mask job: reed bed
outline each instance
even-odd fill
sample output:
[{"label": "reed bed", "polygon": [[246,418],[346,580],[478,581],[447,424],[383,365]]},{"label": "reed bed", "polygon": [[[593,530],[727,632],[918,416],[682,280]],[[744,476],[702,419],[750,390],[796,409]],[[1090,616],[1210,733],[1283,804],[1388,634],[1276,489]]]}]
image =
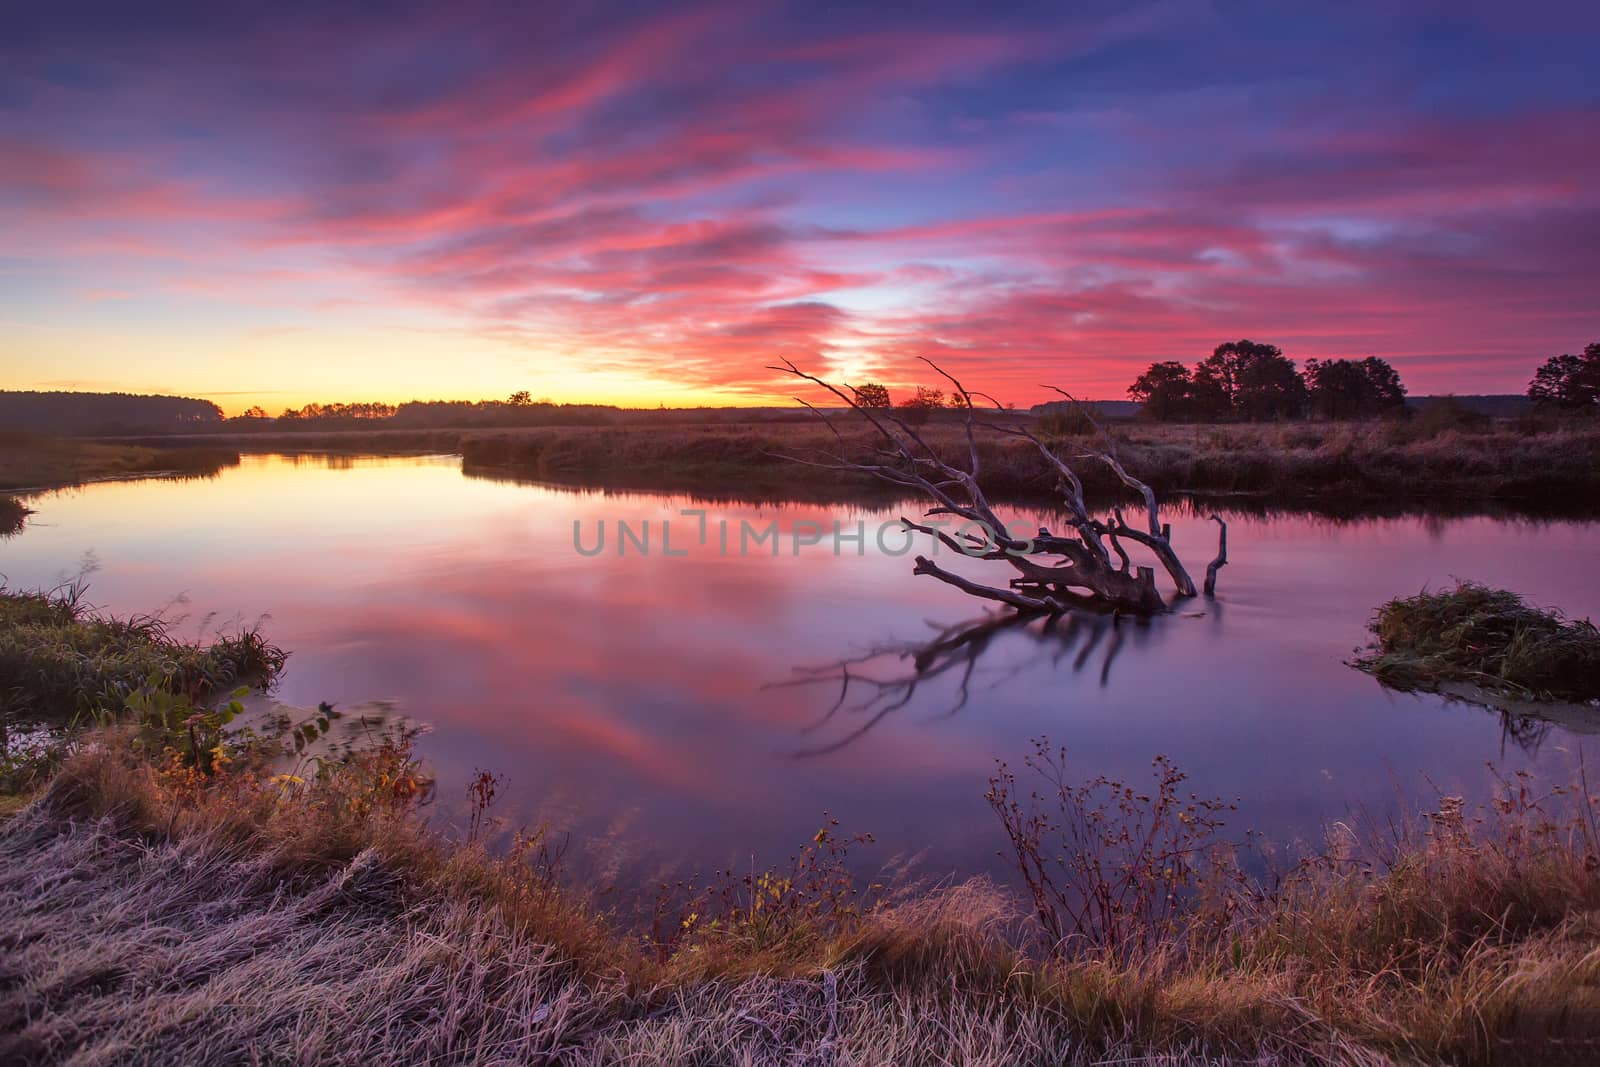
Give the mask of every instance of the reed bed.
[{"label": "reed bed", "polygon": [[164,447],[79,440],[0,430],[0,491],[38,490],[112,479],[146,476],[208,477],[241,462],[237,449],[222,446]]},{"label": "reed bed", "polygon": [[[1535,512],[1591,514],[1600,506],[1600,420],[1542,415],[1495,420],[1443,403],[1406,419],[1358,423],[1305,421],[1259,424],[1114,424],[1108,429],[1125,464],[1160,493],[1235,498],[1324,509],[1409,503],[1446,508],[1498,504]],[[137,443],[35,443],[0,461],[0,488],[62,484],[142,469],[214,471],[237,460],[237,452],[461,453],[468,474],[581,485],[688,491],[714,496],[850,499],[886,491],[867,476],[794,462],[835,451],[856,462],[872,458],[876,440],[857,420],[838,414],[826,424],[799,417],[739,421],[724,415],[700,424],[671,421],[514,429],[285,431],[164,438]],[[999,438],[982,443],[986,490],[998,498],[1045,500],[1054,494],[1053,477],[1031,444]],[[965,456],[966,441],[958,413],[940,412],[920,429],[931,446],[946,458]],[[1034,427],[1070,454],[1074,439],[1087,443],[1093,428],[1082,418],[1005,416]],[[1125,492],[1111,470],[1086,462],[1080,471],[1091,495],[1110,500]],[[98,455],[98,466],[70,459]]]},{"label": "reed bed", "polygon": [[[1373,502],[1412,499],[1444,504],[1500,502],[1530,507],[1575,510],[1600,508],[1600,426],[1593,419],[1558,422],[1443,422],[1425,413],[1408,422],[1182,426],[1123,424],[1110,431],[1125,465],[1160,493],[1188,493],[1202,496],[1247,495],[1279,502]],[[460,444],[468,473],[501,472],[551,482],[597,482],[625,487],[803,492],[815,488],[872,488],[869,477],[793,462],[836,452],[853,461],[871,461],[876,441],[857,424],[835,417],[832,426],[791,424],[678,428],[570,428],[464,436]],[[994,438],[981,445],[985,488],[996,496],[1024,499],[1048,497],[1054,479],[1030,443]],[[966,444],[960,423],[943,418],[923,428],[932,448],[949,460],[964,456]],[[1110,499],[1124,492],[1113,471],[1086,461],[1079,469],[1089,494]],[[1071,454],[1075,437],[1062,434],[1053,440]]]}]

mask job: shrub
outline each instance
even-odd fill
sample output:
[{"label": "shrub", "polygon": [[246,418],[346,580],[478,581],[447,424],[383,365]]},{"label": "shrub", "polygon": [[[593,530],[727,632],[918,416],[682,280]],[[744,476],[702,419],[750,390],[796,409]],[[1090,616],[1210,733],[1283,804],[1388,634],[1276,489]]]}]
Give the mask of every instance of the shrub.
[{"label": "shrub", "polygon": [[1038,419],[1039,430],[1046,436],[1059,437],[1072,437],[1093,436],[1099,433],[1098,410],[1091,404],[1069,403],[1064,406],[1052,409]]},{"label": "shrub", "polygon": [[1392,444],[1405,444],[1433,440],[1447,433],[1479,433],[1488,430],[1492,423],[1490,417],[1463,404],[1452,396],[1446,396],[1427,403],[1409,418],[1387,424],[1387,436]]},{"label": "shrub", "polygon": [[1236,805],[1179,792],[1187,776],[1162,755],[1153,760],[1153,788],[1146,792],[1104,775],[1080,782],[1069,777],[1067,751],[1039,738],[1024,764],[1045,787],[1022,796],[1015,775],[1001,762],[985,796],[1003,824],[1016,864],[1052,953],[1065,956],[1092,954],[1130,961],[1186,938],[1194,923],[1197,899],[1221,888],[1214,900],[1224,901],[1243,879],[1222,836],[1223,819]]}]

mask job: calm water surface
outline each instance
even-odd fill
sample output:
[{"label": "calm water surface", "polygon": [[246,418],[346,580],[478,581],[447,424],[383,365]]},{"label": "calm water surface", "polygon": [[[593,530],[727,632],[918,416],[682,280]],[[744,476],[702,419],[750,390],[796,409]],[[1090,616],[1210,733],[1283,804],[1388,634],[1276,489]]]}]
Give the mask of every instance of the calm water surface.
[{"label": "calm water surface", "polygon": [[[1018,762],[1038,735],[1066,745],[1082,773],[1142,776],[1156,753],[1172,756],[1202,792],[1240,798],[1239,820],[1281,841],[1310,836],[1359,805],[1381,812],[1401,795],[1484,789],[1487,763],[1563,771],[1587,742],[1559,727],[1532,743],[1507,739],[1498,716],[1474,707],[1390,692],[1342,662],[1364,639],[1364,623],[1377,603],[1461,576],[1508,587],[1575,615],[1600,615],[1596,523],[1414,518],[1336,523],[1310,517],[1230,518],[1230,556],[1216,601],[1196,600],[1149,624],[1094,619],[993,635],[977,658],[961,705],[962,663],[921,685],[901,708],[830,711],[839,682],[793,686],[798,671],[933,637],[944,628],[983,616],[979,605],[879,549],[869,531],[901,512],[840,507],[704,504],[682,495],[606,494],[465,478],[456,457],[332,460],[255,456],[211,481],[107,483],[35,499],[38,514],[24,535],[0,543],[0,572],[11,587],[38,587],[75,572],[85,552],[98,561],[89,599],[116,612],[148,611],[184,594],[182,633],[198,630],[207,614],[248,623],[265,614],[270,636],[294,652],[277,696],[292,705],[389,699],[433,728],[423,744],[448,805],[477,767],[505,774],[501,816],[551,820],[583,836],[612,833],[638,856],[699,867],[787,856],[829,812],[880,841],[874,860],[917,852],[930,873],[996,870],[999,830],[982,797],[996,758]],[[1175,539],[1198,572],[1215,548],[1211,524],[1178,514]],[[867,545],[793,547],[793,533],[867,523]],[[615,524],[650,520],[652,553],[616,552]],[[783,540],[738,555],[740,522],[760,531],[776,520]],[[912,671],[890,654],[860,669],[882,680]],[[589,558],[574,548],[574,522],[591,550],[605,520],[605,551]],[[680,510],[707,508],[708,544],[696,544],[697,521]],[[661,555],[660,521],[672,521],[674,557]],[[730,524],[729,554],[718,550],[720,522]]]}]

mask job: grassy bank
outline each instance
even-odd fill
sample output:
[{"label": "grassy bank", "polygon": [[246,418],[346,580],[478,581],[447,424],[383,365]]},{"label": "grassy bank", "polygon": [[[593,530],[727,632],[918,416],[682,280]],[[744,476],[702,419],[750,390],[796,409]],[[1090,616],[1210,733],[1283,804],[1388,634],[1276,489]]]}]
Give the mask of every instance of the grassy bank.
[{"label": "grassy bank", "polygon": [[223,446],[169,447],[99,442],[0,431],[0,492],[14,492],[55,488],[103,480],[148,475],[210,476],[240,461],[237,450]]},{"label": "grassy bank", "polygon": [[203,707],[240,684],[268,683],[282,667],[286,656],[253,628],[218,635],[204,644],[176,639],[159,617],[114,618],[88,609],[79,586],[71,586],[49,593],[12,592],[0,587],[0,715],[27,715],[44,722],[65,723],[105,708],[120,708],[130,695],[144,688],[157,688]]},{"label": "grassy bank", "polygon": [[1535,609],[1513,593],[1462,580],[1453,588],[1395,600],[1380,608],[1370,627],[1376,638],[1374,650],[1357,662],[1386,684],[1401,689],[1437,690],[1450,683],[1461,683],[1519,699],[1584,702],[1600,699],[1600,634],[1589,620],[1569,621],[1558,612]]},{"label": "grassy bank", "polygon": [[1344,828],[1320,849],[1266,879],[1243,873],[1222,823],[1226,805],[1188,798],[1181,774],[1160,760],[1150,785],[1070,780],[1045,744],[1024,769],[997,772],[988,795],[1021,874],[1018,894],[983,883],[883,890],[853,880],[838,829],[828,825],[785,866],[670,888],[581,884],[537,832],[497,855],[429,828],[417,806],[427,777],[402,737],[310,762],[294,739],[307,727],[224,736],[202,757],[189,725],[132,704],[108,724],[54,744],[47,772],[29,780],[29,805],[0,824],[0,1062],[252,1062],[875,1063],[1060,1064],[1106,1062],[1585,1063],[1600,1049],[1600,880],[1594,802],[1585,787],[1538,794],[1525,779],[1507,781],[1498,802],[1478,813],[1452,798],[1371,838]]},{"label": "grassy bank", "polygon": [[[1407,503],[1448,508],[1499,505],[1535,512],[1590,514],[1600,508],[1600,423],[1591,418],[1492,420],[1440,404],[1404,421],[1360,423],[1307,422],[1207,425],[1120,424],[1111,429],[1125,464],[1161,493],[1246,497],[1260,502],[1335,510]],[[508,430],[405,430],[273,432],[127,441],[125,447],[174,444],[201,450],[330,451],[359,453],[460,452],[469,474],[627,489],[661,489],[730,497],[855,499],[885,490],[869,477],[801,465],[785,457],[840,451],[852,460],[874,459],[875,438],[851,418],[836,416],[832,430],[813,420],[546,427]],[[1022,501],[1049,498],[1054,479],[1029,443],[1002,439],[983,443],[984,483],[994,496]],[[942,412],[922,429],[931,446],[951,459],[965,455],[966,441],[958,418]],[[1090,494],[1109,499],[1124,491],[1110,470],[1087,462],[1080,470]],[[1045,419],[1030,423],[1068,451],[1092,438],[1071,436],[1074,419]]]},{"label": "grassy bank", "polygon": [[[1278,502],[1349,503],[1414,499],[1448,504],[1501,502],[1526,506],[1586,509],[1600,508],[1600,424],[1455,422],[1424,415],[1406,423],[1189,426],[1123,426],[1113,430],[1123,462],[1159,492],[1205,495],[1247,494]],[[792,425],[653,430],[580,428],[468,436],[460,444],[468,471],[503,471],[541,480],[714,491],[741,488],[763,493],[872,487],[871,478],[796,464],[785,458],[838,450],[855,461],[873,461],[874,437],[853,424],[839,419],[842,442],[822,426]],[[1025,499],[1048,495],[1054,483],[1034,448],[1026,442],[995,440],[982,445],[985,486],[998,496]],[[966,444],[958,423],[930,424],[924,436],[951,460],[965,455]],[[1084,462],[1079,468],[1089,493],[1110,498],[1121,490],[1113,473],[1102,465]],[[1089,438],[1056,437],[1066,451]]]}]

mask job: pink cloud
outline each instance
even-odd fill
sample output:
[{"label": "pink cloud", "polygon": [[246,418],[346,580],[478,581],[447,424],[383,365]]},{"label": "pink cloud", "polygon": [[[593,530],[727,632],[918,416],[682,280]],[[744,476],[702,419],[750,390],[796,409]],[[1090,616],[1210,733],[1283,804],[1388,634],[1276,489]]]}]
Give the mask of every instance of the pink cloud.
[{"label": "pink cloud", "polygon": [[[898,384],[924,377],[914,357],[933,354],[1018,401],[1038,400],[1041,380],[1112,397],[1152,358],[1198,358],[1221,339],[1248,334],[1277,341],[1296,357],[1372,353],[1394,358],[1415,389],[1514,388],[1534,360],[1593,334],[1600,200],[1586,176],[1600,166],[1600,112],[1588,105],[1531,105],[1490,115],[1337,110],[1317,98],[1284,110],[1293,121],[1224,143],[1134,99],[1056,110],[1042,89],[996,110],[980,90],[993,71],[1071,62],[1150,28],[1150,15],[1038,29],[871,25],[821,31],[762,20],[741,5],[700,5],[565,38],[578,14],[515,24],[530,43],[523,53],[483,24],[466,32],[446,14],[351,39],[343,22],[276,28],[210,59],[195,45],[178,54],[195,70],[138,70],[123,97],[161,137],[65,141],[46,123],[19,124],[0,146],[0,214],[30,258],[87,262],[99,247],[129,259],[200,259],[206,271],[178,266],[146,289],[236,301],[293,300],[350,276],[375,307],[424,308],[557,361],[753,398],[779,397],[766,365],[779,352],[821,362],[838,356]],[[237,107],[244,130],[214,129],[217,142],[238,148],[200,161],[167,126],[220,124]],[[42,108],[99,106],[121,125],[136,124],[77,88],[49,87],[32,97]],[[252,70],[284,96],[241,108],[233,68]],[[349,45],[341,72],[305,61],[338,41]],[[309,312],[354,299],[319,293]],[[160,239],[203,226],[201,242]],[[126,288],[97,274],[92,289]]]}]

